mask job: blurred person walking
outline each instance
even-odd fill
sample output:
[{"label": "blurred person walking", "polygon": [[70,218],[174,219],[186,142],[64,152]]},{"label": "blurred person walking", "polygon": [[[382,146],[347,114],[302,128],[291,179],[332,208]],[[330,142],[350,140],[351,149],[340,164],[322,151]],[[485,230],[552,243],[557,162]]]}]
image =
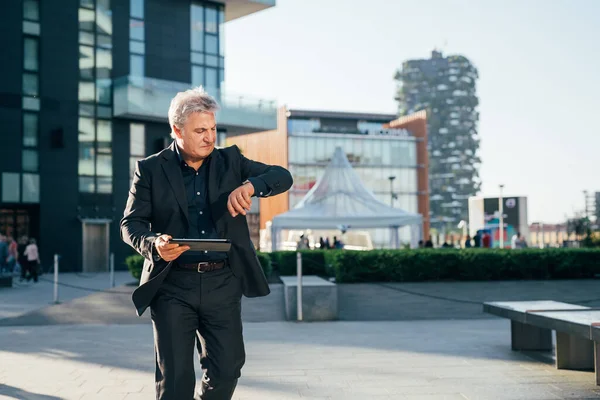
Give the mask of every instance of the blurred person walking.
[{"label": "blurred person walking", "polygon": [[0,232],[0,274],[2,274],[6,272],[8,272],[8,266],[9,248],[8,250],[9,245],[7,241],[7,239],[4,233]]},{"label": "blurred person walking", "polygon": [[38,282],[38,269],[40,261],[39,260],[39,254],[38,247],[34,238],[30,238],[29,243],[25,249],[24,254],[26,257],[27,272],[30,274],[26,278],[29,282],[32,278],[36,282]]},{"label": "blurred person walking", "polygon": [[28,240],[27,236],[22,236],[19,240],[17,250],[18,254],[17,261],[20,271],[20,281],[26,280],[27,275],[27,256],[25,255],[25,251],[28,244]]}]

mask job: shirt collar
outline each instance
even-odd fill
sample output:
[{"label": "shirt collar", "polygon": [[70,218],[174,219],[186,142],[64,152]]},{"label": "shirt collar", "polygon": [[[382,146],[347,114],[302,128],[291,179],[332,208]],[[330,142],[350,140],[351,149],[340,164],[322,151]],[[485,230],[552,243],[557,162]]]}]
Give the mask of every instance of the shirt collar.
[{"label": "shirt collar", "polygon": [[[179,146],[175,142],[175,152],[177,156],[179,162],[181,166],[187,166],[187,165],[183,159],[180,152]],[[202,165],[203,165],[209,161],[210,161],[213,152],[214,152],[214,148],[212,153],[205,159]]]}]

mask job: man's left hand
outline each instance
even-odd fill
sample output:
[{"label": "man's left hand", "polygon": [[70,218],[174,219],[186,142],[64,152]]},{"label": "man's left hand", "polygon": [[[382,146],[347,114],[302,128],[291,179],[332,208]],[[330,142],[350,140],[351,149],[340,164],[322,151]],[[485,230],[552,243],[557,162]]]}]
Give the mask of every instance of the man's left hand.
[{"label": "man's left hand", "polygon": [[229,196],[228,200],[227,207],[233,218],[240,214],[246,215],[251,206],[252,202],[251,197],[254,193],[254,187],[251,182],[247,182],[233,191]]}]

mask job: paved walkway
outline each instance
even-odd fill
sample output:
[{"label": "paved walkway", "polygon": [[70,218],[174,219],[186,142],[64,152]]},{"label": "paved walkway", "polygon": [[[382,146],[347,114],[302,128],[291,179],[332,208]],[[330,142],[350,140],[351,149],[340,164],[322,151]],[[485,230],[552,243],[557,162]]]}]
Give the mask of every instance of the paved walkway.
[{"label": "paved walkway", "polygon": [[[297,323],[277,322],[245,324],[247,360],[234,400],[269,400],[440,399],[500,400],[507,399],[583,399],[600,398],[592,372],[558,371],[554,367],[510,350],[508,321],[493,320],[438,321]],[[0,327],[0,399],[75,400],[144,400],[153,398],[153,352],[151,327],[147,325],[56,325],[44,327]]]}]

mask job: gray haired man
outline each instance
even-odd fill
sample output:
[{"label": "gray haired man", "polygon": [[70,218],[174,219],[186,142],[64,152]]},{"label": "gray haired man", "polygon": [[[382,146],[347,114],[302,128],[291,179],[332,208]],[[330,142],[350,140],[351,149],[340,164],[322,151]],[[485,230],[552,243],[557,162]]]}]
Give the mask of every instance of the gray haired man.
[{"label": "gray haired man", "polygon": [[[293,182],[290,173],[284,167],[267,165],[245,158],[236,146],[215,150],[217,102],[200,87],[177,94],[171,103],[168,115],[174,141],[168,148],[137,163],[132,185],[121,225],[121,238],[145,258],[140,284],[133,294],[133,301],[139,316],[150,306],[154,331],[157,399],[164,400],[220,400],[231,399],[245,361],[241,316],[241,296],[254,297],[267,295],[270,290],[250,239],[246,216],[253,197],[275,196],[288,190]],[[169,242],[172,238],[229,239],[232,245],[228,253],[208,252],[192,252],[189,247]],[[193,356],[196,340],[204,373],[199,394],[194,398],[195,378]]]}]

